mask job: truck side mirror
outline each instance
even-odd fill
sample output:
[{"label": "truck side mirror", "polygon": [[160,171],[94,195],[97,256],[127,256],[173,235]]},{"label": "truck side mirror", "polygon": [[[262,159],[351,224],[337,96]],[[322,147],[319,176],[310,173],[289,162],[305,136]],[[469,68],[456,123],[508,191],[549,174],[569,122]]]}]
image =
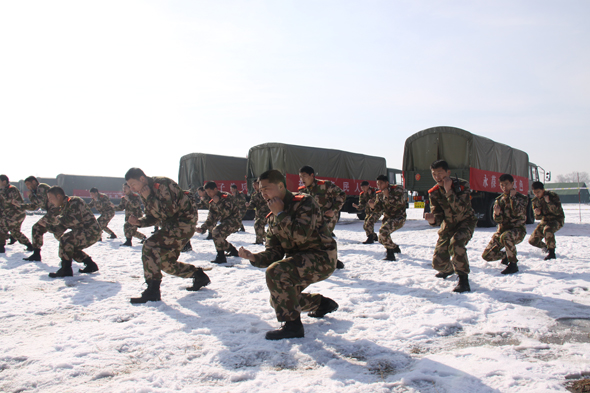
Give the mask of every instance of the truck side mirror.
[{"label": "truck side mirror", "polygon": [[551,181],[551,172],[547,172],[545,176],[545,180],[548,182]]}]

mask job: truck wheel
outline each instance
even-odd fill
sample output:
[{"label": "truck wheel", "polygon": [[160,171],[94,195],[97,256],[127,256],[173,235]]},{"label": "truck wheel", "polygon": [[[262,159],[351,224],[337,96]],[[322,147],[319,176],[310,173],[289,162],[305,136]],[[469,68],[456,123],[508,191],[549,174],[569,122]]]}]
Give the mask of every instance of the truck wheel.
[{"label": "truck wheel", "polygon": [[535,220],[534,214],[532,206],[532,202],[530,198],[529,199],[527,207],[527,213],[526,224],[534,224]]},{"label": "truck wheel", "polygon": [[364,221],[366,217],[366,213],[365,212],[361,212],[357,214],[357,216],[359,220],[363,220]]},{"label": "truck wheel", "polygon": [[493,227],[497,225],[493,219],[493,207],[495,202],[495,198],[491,195],[487,195],[483,204],[483,217],[478,220],[477,227]]}]

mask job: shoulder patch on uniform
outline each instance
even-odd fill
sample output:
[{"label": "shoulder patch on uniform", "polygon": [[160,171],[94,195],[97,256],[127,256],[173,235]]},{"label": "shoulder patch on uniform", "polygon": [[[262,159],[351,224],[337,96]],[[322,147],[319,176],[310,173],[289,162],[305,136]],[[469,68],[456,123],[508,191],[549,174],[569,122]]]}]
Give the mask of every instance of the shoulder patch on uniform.
[{"label": "shoulder patch on uniform", "polygon": [[316,182],[320,185],[326,184],[324,183],[327,181],[324,180],[319,180]]},{"label": "shoulder patch on uniform", "polygon": [[378,194],[382,193],[382,190],[378,190],[377,192],[376,190],[376,194]]},{"label": "shoulder patch on uniform", "polygon": [[298,190],[301,190],[306,188],[305,184],[304,186],[302,186],[298,187]]},{"label": "shoulder patch on uniform", "polygon": [[222,194],[221,197],[223,198],[227,198],[228,196],[228,194]]},{"label": "shoulder patch on uniform", "polygon": [[436,185],[429,190],[428,193],[431,193],[438,190],[440,188],[438,184]]},{"label": "shoulder patch on uniform", "polygon": [[267,214],[266,218],[268,219],[273,213],[271,212]]},{"label": "shoulder patch on uniform", "polygon": [[358,195],[362,195],[366,192],[362,191],[360,191],[362,192]]},{"label": "shoulder patch on uniform", "polygon": [[160,184],[158,183],[154,183],[154,187],[156,190],[160,188]]},{"label": "shoulder patch on uniform", "polygon": [[304,199],[306,197],[303,195],[294,195],[293,198],[294,201],[300,201]]}]

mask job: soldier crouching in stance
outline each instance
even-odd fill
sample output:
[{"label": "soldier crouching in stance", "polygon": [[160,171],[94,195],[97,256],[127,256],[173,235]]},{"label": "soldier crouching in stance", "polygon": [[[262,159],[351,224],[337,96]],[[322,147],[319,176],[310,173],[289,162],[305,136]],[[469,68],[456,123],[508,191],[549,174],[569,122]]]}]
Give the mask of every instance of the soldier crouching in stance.
[{"label": "soldier crouching in stance", "polygon": [[147,177],[140,168],[132,168],[125,174],[125,179],[131,190],[141,195],[145,208],[145,216],[141,218],[130,216],[128,222],[132,225],[139,227],[148,227],[160,222],[161,228],[144,242],[142,250],[142,260],[147,288],[140,297],[130,299],[132,303],[143,303],[160,300],[160,285],[162,277],[162,270],[169,274],[187,278],[193,278],[193,286],[186,289],[190,291],[196,291],[210,283],[210,279],[201,269],[189,264],[178,262],[178,258],[182,249],[193,235],[195,230],[196,216],[192,198],[179,187],[177,183],[167,177]]},{"label": "soldier crouching in stance", "polygon": [[[82,250],[89,247],[97,242],[101,236],[101,229],[94,215],[91,210],[81,198],[75,196],[71,197],[66,196],[64,191],[61,187],[53,186],[47,192],[48,203],[57,209],[61,209],[59,215],[50,217],[46,215],[47,221],[41,220],[37,223],[44,226],[49,225],[56,229],[56,232],[61,233],[66,232],[59,238],[59,255],[61,259],[61,267],[56,273],[49,273],[49,277],[55,278],[62,277],[73,276],[72,265],[72,260],[85,263],[85,268],[78,270],[82,273],[92,273],[99,270],[95,262]],[[68,228],[71,231],[65,232]]]},{"label": "soldier crouching in stance", "polygon": [[259,177],[260,190],[271,211],[268,217],[268,229],[266,241],[266,250],[255,254],[241,247],[239,251],[239,256],[250,261],[253,266],[266,268],[266,282],[271,294],[270,301],[279,322],[285,322],[281,328],[266,333],[266,339],[273,340],[304,337],[304,330],[300,316],[301,311],[309,311],[309,317],[320,318],[338,309],[338,304],[331,299],[318,294],[302,293],[305,288],[314,283],[327,279],[336,269],[337,254],[336,243],[323,219],[320,207],[312,196],[300,194],[295,195],[287,190],[284,176],[278,170],[269,170]]}]

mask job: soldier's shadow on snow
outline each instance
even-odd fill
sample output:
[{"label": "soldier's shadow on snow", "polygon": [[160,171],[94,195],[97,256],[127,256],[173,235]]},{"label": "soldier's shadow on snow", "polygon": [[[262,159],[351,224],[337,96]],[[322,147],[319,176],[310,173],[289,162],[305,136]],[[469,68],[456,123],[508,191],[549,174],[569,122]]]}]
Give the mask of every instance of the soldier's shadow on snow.
[{"label": "soldier's shadow on snow", "polygon": [[[61,280],[67,288],[75,288],[76,292],[70,298],[71,302],[76,305],[87,306],[95,302],[98,302],[117,295],[121,291],[122,286],[119,282],[111,281],[105,281],[101,280],[100,273],[86,274],[82,274],[78,273],[78,268],[74,263],[73,267],[74,273],[74,277],[58,278],[52,278],[45,274],[39,278],[43,281],[54,282]],[[58,268],[54,268],[50,271],[56,271]]]}]

